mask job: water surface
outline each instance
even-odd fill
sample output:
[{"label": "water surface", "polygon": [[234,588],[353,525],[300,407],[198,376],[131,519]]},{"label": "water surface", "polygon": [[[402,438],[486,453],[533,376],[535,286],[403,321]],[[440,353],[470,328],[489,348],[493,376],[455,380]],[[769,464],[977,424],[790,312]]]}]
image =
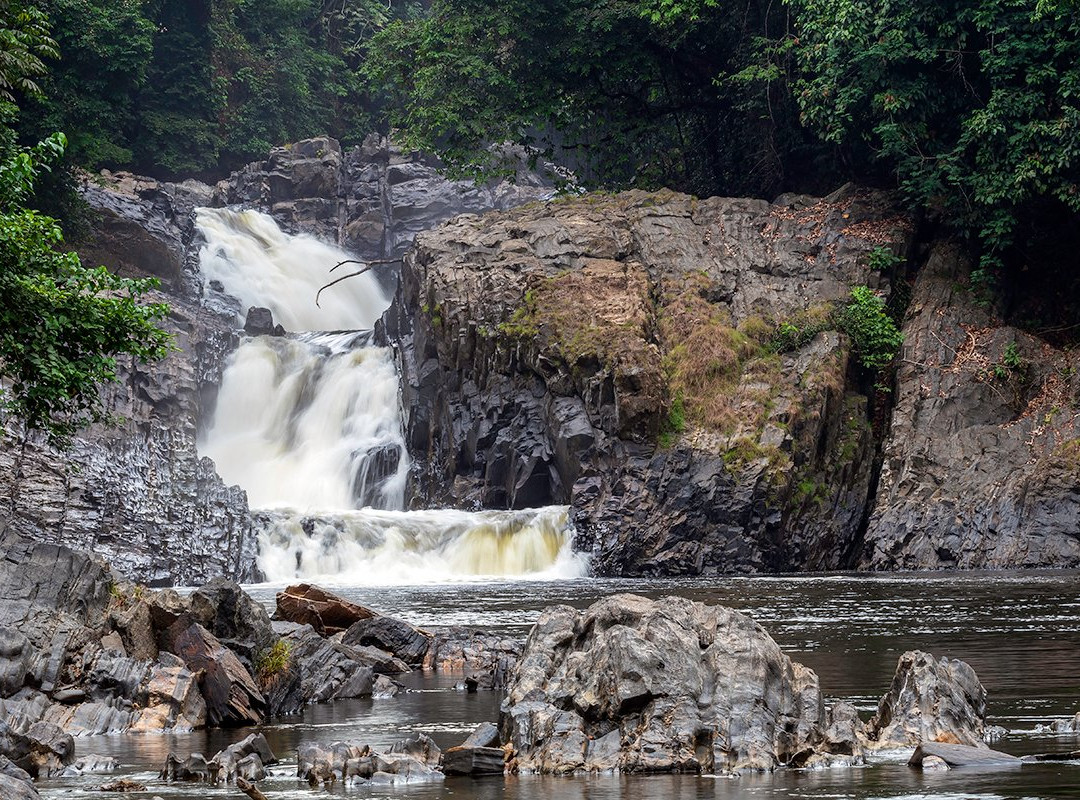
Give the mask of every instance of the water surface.
[{"label": "water surface", "polygon": [[[757,619],[793,658],[817,670],[826,696],[851,700],[868,719],[889,683],[900,653],[916,648],[969,661],[988,690],[988,722],[1010,731],[995,747],[1016,754],[1080,749],[1079,737],[1035,732],[1035,725],[1070,716],[1080,709],[1080,576],[1065,572],[937,575],[754,577],[699,580],[601,580],[474,582],[384,587],[335,586],[336,592],[425,627],[459,624],[524,636],[541,608],[561,602],[580,608],[607,594],[631,590],[652,597],[671,593],[740,609]],[[1080,764],[1027,765],[1020,769],[976,773],[960,770],[926,775],[906,767],[901,755],[869,766],[724,778],[687,776],[558,778],[454,779],[432,786],[337,789],[336,793],[358,798],[585,800],[616,798],[774,798],[820,800],[925,797],[949,799],[1044,798],[1080,797]],[[457,744],[481,721],[497,719],[499,697],[490,691],[469,695],[454,689],[460,675],[406,675],[407,693],[385,700],[352,700],[308,708],[304,714],[260,727],[283,762],[261,786],[270,798],[312,798],[329,792],[309,789],[294,778],[296,748],[300,742],[347,740],[383,747],[414,731],[428,732],[442,748]],[[169,800],[244,797],[236,789],[160,785],[155,776],[169,751],[212,753],[249,733],[251,729],[179,735],[127,735],[78,739],[76,752],[112,754],[123,763],[123,774],[148,784],[147,798],[158,795]],[[101,777],[45,783],[45,798],[97,798]],[[272,608],[276,586],[248,587],[254,596]]]}]

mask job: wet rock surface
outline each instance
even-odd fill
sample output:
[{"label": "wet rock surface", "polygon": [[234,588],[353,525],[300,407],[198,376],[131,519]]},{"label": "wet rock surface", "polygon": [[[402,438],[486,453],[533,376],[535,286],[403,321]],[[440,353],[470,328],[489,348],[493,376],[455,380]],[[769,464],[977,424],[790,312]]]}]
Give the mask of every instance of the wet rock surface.
[{"label": "wet rock surface", "polygon": [[928,742],[942,742],[985,749],[984,732],[986,709],[986,692],[974,671],[967,663],[954,659],[937,659],[923,651],[908,651],[901,656],[890,689],[880,701],[877,712],[867,726],[867,744],[876,749],[891,749]]},{"label": "wet rock surface", "polygon": [[663,772],[681,771],[719,773],[772,769],[789,763],[799,754],[814,747],[818,740],[825,711],[816,674],[789,659],[761,627],[739,612],[674,598],[652,601],[633,595],[617,595],[600,601],[582,613],[566,606],[545,610],[531,633],[508,688],[500,726],[503,738],[515,748],[514,769],[547,773],[586,771]]},{"label": "wet rock surface", "polygon": [[[547,609],[540,617],[511,676],[496,737],[483,727],[460,748],[463,772],[473,761],[469,750],[491,748],[504,741],[510,751],[509,770],[555,774],[586,772],[690,772],[729,774],[789,767],[860,765],[868,752],[942,742],[991,753],[981,741],[986,696],[971,667],[961,661],[936,660],[924,653],[912,652],[901,657],[890,692],[882,698],[877,716],[864,726],[851,703],[824,704],[816,673],[788,658],[762,628],[740,612],[672,597],[651,600],[633,595],[614,595],[580,612],[564,605]],[[490,765],[495,753],[475,753]]]}]

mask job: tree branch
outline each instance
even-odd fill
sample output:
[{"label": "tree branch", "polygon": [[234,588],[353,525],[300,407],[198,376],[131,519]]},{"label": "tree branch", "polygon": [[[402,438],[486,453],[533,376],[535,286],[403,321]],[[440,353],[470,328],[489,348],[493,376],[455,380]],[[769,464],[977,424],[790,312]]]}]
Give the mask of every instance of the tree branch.
[{"label": "tree branch", "polygon": [[320,307],[319,300],[323,291],[335,285],[348,279],[362,274],[368,271],[373,267],[378,265],[391,264],[401,262],[399,257],[394,259],[374,259],[366,262],[354,259],[349,259],[341,261],[329,270],[331,273],[340,267],[346,264],[364,264],[363,268],[359,270],[340,277],[322,286],[317,292],[315,300],[316,306]]}]

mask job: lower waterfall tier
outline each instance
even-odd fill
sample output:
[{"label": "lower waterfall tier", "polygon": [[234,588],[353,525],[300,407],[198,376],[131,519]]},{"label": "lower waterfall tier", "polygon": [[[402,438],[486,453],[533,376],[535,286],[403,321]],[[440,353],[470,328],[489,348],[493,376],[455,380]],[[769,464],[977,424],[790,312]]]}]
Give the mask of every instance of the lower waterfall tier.
[{"label": "lower waterfall tier", "polygon": [[268,582],[286,582],[299,578],[351,585],[389,585],[504,577],[563,578],[584,575],[587,567],[585,556],[572,552],[572,533],[565,505],[515,511],[483,511],[429,510],[408,512],[365,510],[310,515],[285,511],[263,511],[256,515],[261,525],[259,566]]}]

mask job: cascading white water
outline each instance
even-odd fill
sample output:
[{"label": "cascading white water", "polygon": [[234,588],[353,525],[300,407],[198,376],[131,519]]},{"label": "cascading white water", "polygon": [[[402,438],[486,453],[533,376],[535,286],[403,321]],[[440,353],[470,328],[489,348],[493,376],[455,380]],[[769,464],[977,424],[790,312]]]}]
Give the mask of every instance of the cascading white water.
[{"label": "cascading white water", "polygon": [[257,337],[243,343],[228,362],[214,417],[206,432],[202,453],[213,459],[223,480],[245,487],[252,508],[347,509],[358,503],[384,509],[402,508],[408,468],[399,413],[397,373],[388,350],[370,346],[366,333],[306,334],[299,338]]},{"label": "cascading white water", "polygon": [[573,552],[566,507],[507,512],[402,511],[409,467],[398,398],[398,379],[390,350],[373,346],[369,329],[390,302],[370,274],[348,280],[324,293],[320,310],[313,301],[331,266],[349,257],[345,252],[307,237],[289,237],[267,216],[257,212],[201,209],[196,219],[207,242],[201,253],[205,280],[218,280],[242,305],[270,307],[275,319],[297,335],[245,338],[226,364],[213,418],[200,441],[200,453],[212,458],[224,480],[244,487],[260,527],[260,566],[269,581],[282,582],[298,577],[353,584],[395,584],[503,576],[564,577],[582,575],[586,562]]},{"label": "cascading white water", "polygon": [[219,280],[227,293],[240,301],[242,315],[251,306],[270,308],[276,321],[290,332],[369,329],[390,303],[372,273],[365,273],[343,282],[323,293],[318,307],[315,303],[317,291],[333,277],[328,270],[350,257],[345,251],[308,236],[291,236],[283,232],[271,217],[256,211],[202,208],[197,211],[197,224],[207,242],[200,252],[200,264],[204,281]]},{"label": "cascading white water", "polygon": [[562,506],[511,512],[435,510],[406,512],[364,510],[325,517],[279,514],[267,521],[261,567],[270,580],[286,580],[296,577],[350,585],[396,585],[497,576],[533,579],[581,575],[586,565],[583,555],[573,553],[567,542],[568,509]]}]

